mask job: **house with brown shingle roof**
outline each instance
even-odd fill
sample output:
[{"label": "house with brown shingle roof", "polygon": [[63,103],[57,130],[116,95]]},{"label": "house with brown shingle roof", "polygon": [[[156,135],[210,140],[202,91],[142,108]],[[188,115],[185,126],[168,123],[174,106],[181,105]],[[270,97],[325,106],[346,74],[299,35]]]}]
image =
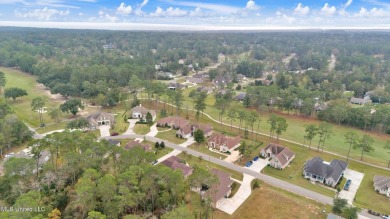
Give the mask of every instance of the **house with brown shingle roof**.
[{"label": "house with brown shingle roof", "polygon": [[124,148],[127,150],[129,150],[137,146],[138,146],[144,149],[145,152],[152,152],[152,146],[149,144],[140,142],[140,141],[133,140],[131,141],[130,141],[126,144]]},{"label": "house with brown shingle roof", "polygon": [[207,124],[192,124],[194,125],[189,125],[182,128],[178,129],[176,133],[176,137],[184,138],[187,139],[192,136],[193,136],[194,132],[199,129],[203,131],[205,137],[210,137],[213,133],[213,128],[211,125]]},{"label": "house with brown shingle roof", "polygon": [[237,148],[240,144],[241,139],[240,136],[233,137],[222,135],[224,134],[214,134],[209,138],[208,143],[208,147],[210,147],[216,149],[217,149],[222,152],[230,152]]},{"label": "house with brown shingle roof", "polygon": [[156,118],[156,112],[154,110],[150,110],[140,105],[133,108],[132,107],[131,113],[131,117],[135,119],[136,118],[137,118],[141,119],[146,120],[146,116],[148,112],[150,113],[153,119],[153,122]]},{"label": "house with brown shingle roof", "polygon": [[166,166],[174,170],[180,170],[183,174],[185,178],[186,178],[192,174],[193,173],[193,169],[185,164],[181,159],[175,156],[172,156],[162,162],[161,163]]},{"label": "house with brown shingle roof", "polygon": [[112,125],[115,123],[115,119],[114,115],[109,113],[103,112],[96,112],[92,114],[91,114],[86,117],[86,119],[89,123],[90,129],[95,129],[100,126],[107,125]]},{"label": "house with brown shingle roof", "polygon": [[191,122],[187,120],[179,117],[175,117],[171,116],[169,117],[163,118],[158,121],[157,122],[157,126],[160,127],[171,127],[175,129],[179,129],[183,127],[188,126],[190,123]]},{"label": "house with brown shingle roof", "polygon": [[264,157],[269,158],[271,158],[270,162],[270,166],[279,169],[284,169],[295,157],[295,153],[293,152],[288,148],[280,145],[274,144],[270,143],[272,144],[268,144],[268,146],[261,150],[260,154]]},{"label": "house with brown shingle roof", "polygon": [[211,203],[214,208],[218,208],[223,200],[223,199],[228,198],[228,197],[231,193],[231,185],[233,184],[233,180],[231,179],[230,175],[222,171],[216,169],[212,169],[210,172],[218,177],[218,183],[214,184],[212,187],[205,191],[200,194],[202,194],[202,198],[209,198],[211,201]]},{"label": "house with brown shingle roof", "polygon": [[190,138],[193,134],[193,129],[191,125],[187,125],[187,126],[181,128],[177,130],[176,135],[176,137],[178,137],[186,139]]},{"label": "house with brown shingle roof", "polygon": [[374,183],[375,191],[379,192],[378,193],[386,195],[388,197],[390,197],[390,177],[380,176],[376,175],[374,178]]}]

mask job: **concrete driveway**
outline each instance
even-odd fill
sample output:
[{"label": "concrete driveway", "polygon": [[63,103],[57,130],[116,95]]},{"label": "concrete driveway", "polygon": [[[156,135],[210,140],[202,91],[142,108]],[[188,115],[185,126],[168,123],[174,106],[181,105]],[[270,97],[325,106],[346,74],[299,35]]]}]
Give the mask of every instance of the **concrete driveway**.
[{"label": "concrete driveway", "polygon": [[150,132],[145,135],[150,136],[152,136],[153,137],[157,135],[158,134],[158,130],[156,125],[158,124],[154,124],[154,125],[150,127]]},{"label": "concrete driveway", "polygon": [[351,179],[351,184],[348,191],[346,191],[343,189],[344,185],[340,185],[342,190],[341,191],[339,195],[340,198],[347,199],[349,204],[352,205],[354,198],[361,183],[364,176],[364,174],[353,170],[348,169],[345,171],[344,178],[349,179]]},{"label": "concrete driveway", "polygon": [[103,126],[99,126],[99,130],[100,130],[101,137],[109,137],[110,135],[110,130],[109,132],[110,126],[108,125],[101,125]]},{"label": "concrete driveway", "polygon": [[253,161],[253,164],[249,167],[244,167],[247,168],[256,172],[259,172],[269,164],[269,161],[266,159],[259,158],[257,161]]},{"label": "concrete driveway", "polygon": [[224,199],[221,203],[217,208],[220,210],[225,212],[231,215],[232,214],[241,206],[250,195],[251,193],[251,182],[255,177],[245,174],[243,174],[243,180],[240,187],[237,191],[235,195],[231,198]]},{"label": "concrete driveway", "polygon": [[133,129],[137,121],[139,121],[139,119],[128,119],[127,121],[129,122],[129,126],[127,130],[124,134],[134,134],[134,133]]},{"label": "concrete driveway", "polygon": [[236,150],[232,151],[230,155],[227,156],[224,160],[228,162],[233,163],[239,159],[240,157],[240,152],[238,151],[234,151]]}]

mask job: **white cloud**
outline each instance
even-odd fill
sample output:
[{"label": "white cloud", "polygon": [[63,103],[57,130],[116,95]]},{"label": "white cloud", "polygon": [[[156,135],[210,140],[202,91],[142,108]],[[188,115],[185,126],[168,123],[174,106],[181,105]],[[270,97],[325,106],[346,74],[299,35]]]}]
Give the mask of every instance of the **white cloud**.
[{"label": "white cloud", "polygon": [[198,7],[197,8],[190,12],[190,16],[195,17],[200,17],[205,16],[205,15],[202,10]]},{"label": "white cloud", "polygon": [[130,5],[126,6],[126,5],[123,1],[117,9],[117,12],[121,14],[127,15],[131,13],[132,11],[132,7]]},{"label": "white cloud", "polygon": [[140,4],[138,6],[135,11],[135,14],[139,16],[142,15],[144,15],[144,11],[143,13],[142,9],[145,5],[146,6],[149,1],[150,0],[142,0],[144,1]]},{"label": "white cloud", "polygon": [[85,15],[81,12],[77,14],[80,16],[84,16]]},{"label": "white cloud", "polygon": [[347,13],[346,10],[353,2],[353,0],[348,0],[342,7],[339,12],[340,15],[345,16],[349,15],[348,11]]},{"label": "white cloud", "polygon": [[294,10],[294,14],[301,15],[306,15],[310,12],[310,8],[307,6],[303,6],[302,3],[299,3],[295,9]]},{"label": "white cloud", "polygon": [[257,6],[254,0],[250,0],[246,3],[246,7],[244,8],[251,10],[256,10],[260,8],[258,5]]},{"label": "white cloud", "polygon": [[208,10],[222,14],[236,13],[238,11],[243,10],[240,8],[231,6],[220,4],[208,3],[194,2],[180,1],[162,0],[163,2],[167,2],[168,4],[173,5],[183,6],[199,8]]},{"label": "white cloud", "polygon": [[387,14],[383,9],[373,8],[370,10],[365,9],[367,8],[361,7],[360,11],[357,13],[353,15],[356,17],[380,17],[389,16],[389,15],[388,11]]},{"label": "white cloud", "polygon": [[99,10],[98,14],[100,15],[98,16],[102,16],[106,13],[102,10]]},{"label": "white cloud", "polygon": [[328,2],[327,4],[326,2],[325,5],[321,8],[321,12],[322,14],[330,16],[335,14],[337,10],[335,6],[329,6]]},{"label": "white cloud", "polygon": [[112,16],[106,13],[103,18],[107,21],[110,22],[114,23],[118,21],[118,18],[114,16]]},{"label": "white cloud", "polygon": [[151,16],[160,17],[182,17],[188,15],[188,12],[184,10],[179,9],[181,8],[177,8],[169,7],[169,8],[165,10],[158,6],[155,12],[150,14]]},{"label": "white cloud", "polygon": [[43,20],[50,21],[48,20],[53,20],[59,17],[63,17],[69,15],[70,13],[70,11],[69,10],[63,11],[61,10],[51,9],[47,7],[42,8],[44,9],[35,9],[31,11],[25,12],[15,11],[15,15],[18,17],[32,19]]}]

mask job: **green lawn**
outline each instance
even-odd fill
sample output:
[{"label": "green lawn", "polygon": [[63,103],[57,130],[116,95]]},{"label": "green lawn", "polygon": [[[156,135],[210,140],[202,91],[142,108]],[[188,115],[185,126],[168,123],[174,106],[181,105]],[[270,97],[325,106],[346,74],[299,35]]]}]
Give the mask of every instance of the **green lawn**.
[{"label": "green lawn", "polygon": [[331,210],[331,206],[322,204],[312,200],[289,192],[260,182],[260,188],[255,189],[247,200],[231,215],[229,215],[223,212],[219,211],[214,212],[213,218],[218,219],[252,218],[270,218],[285,219],[289,218],[310,219],[323,219],[327,217],[327,214],[322,213],[322,209],[329,213]]},{"label": "green lawn", "polygon": [[[173,151],[173,149],[171,148],[166,147],[163,149],[156,150],[156,154],[157,158],[158,159]],[[152,144],[152,148],[154,149],[154,144]]]},{"label": "green lawn", "polygon": [[[7,100],[10,106],[18,117],[23,121],[33,127],[37,127],[40,125],[39,118],[39,114],[31,110],[31,100],[37,97],[42,97],[46,102],[46,106],[58,106],[58,104],[50,100],[47,94],[37,88],[36,77],[19,71],[15,69],[0,67],[0,71],[4,72],[6,77],[7,81],[5,88],[14,87],[25,89],[29,95],[19,98],[17,98],[15,102],[11,99]],[[45,123],[55,123],[47,114],[48,113],[43,113],[43,116]]]},{"label": "green lawn", "polygon": [[145,135],[150,132],[150,126],[147,124],[136,124],[133,129],[134,133],[141,135]]},{"label": "green lawn", "polygon": [[36,131],[41,134],[46,133],[52,131],[63,129],[65,129],[68,122],[59,122],[61,123],[56,123],[50,124],[43,128],[36,128]]},{"label": "green lawn", "polygon": [[227,173],[231,174],[231,177],[236,179],[242,181],[243,177],[243,174],[232,170],[228,168],[215,164],[206,160],[200,159],[191,155],[182,153],[181,153],[177,156],[179,157],[182,159],[183,159],[192,167],[195,165],[197,165],[201,167],[209,170],[214,169],[218,169]]},{"label": "green lawn", "polygon": [[185,139],[184,139],[176,137],[176,131],[178,130],[168,130],[170,131],[160,132],[155,136],[158,138],[163,139],[176,144],[180,144],[185,142],[187,140]]},{"label": "green lawn", "polygon": [[[272,176],[283,179],[290,182],[321,193],[327,195],[331,195],[331,193],[325,188],[320,187],[322,186],[313,185],[309,182],[301,178],[302,170],[298,167],[302,164],[303,160],[308,160],[315,156],[320,156],[325,160],[329,161],[335,158],[343,160],[343,158],[314,150],[308,150],[308,148],[302,148],[302,146],[280,140],[279,142],[266,136],[257,136],[257,142],[263,142],[263,145],[253,152],[250,157],[256,156],[262,148],[266,146],[271,142],[275,142],[288,147],[297,154],[297,157],[291,165],[291,166],[282,171],[270,169],[265,169],[266,173]],[[354,162],[350,162],[349,167],[354,170],[364,173],[365,176],[356,196],[356,200],[355,204],[360,207],[371,209],[384,213],[386,212],[390,214],[388,207],[390,204],[390,199],[376,193],[373,188],[373,182],[372,182],[374,175],[381,175],[390,176],[390,171],[377,168]],[[206,117],[200,117],[198,122],[211,124],[214,128],[215,131],[232,135],[237,135],[240,131],[237,129],[224,126],[212,121]],[[189,120],[194,122],[196,121],[194,113],[190,113]],[[248,141],[251,142],[251,138]],[[290,174],[292,177],[290,180]]]},{"label": "green lawn", "polygon": [[224,159],[228,156],[221,154],[217,153],[209,150],[204,144],[199,145],[196,143],[193,144],[188,147],[188,148],[208,155],[219,159]]}]

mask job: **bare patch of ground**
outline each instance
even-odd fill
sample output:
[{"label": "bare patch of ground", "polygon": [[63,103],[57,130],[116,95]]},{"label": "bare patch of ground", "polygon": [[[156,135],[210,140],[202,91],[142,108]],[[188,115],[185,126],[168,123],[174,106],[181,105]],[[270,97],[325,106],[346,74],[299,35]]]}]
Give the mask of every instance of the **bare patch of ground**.
[{"label": "bare patch of ground", "polygon": [[36,86],[37,90],[46,94],[49,98],[55,102],[62,103],[63,103],[67,100],[64,97],[59,94],[51,94],[50,89],[48,88],[44,85],[40,83],[37,83]]},{"label": "bare patch of ground", "polygon": [[288,65],[289,64],[291,59],[296,57],[296,53],[291,53],[290,55],[282,59],[282,62],[286,65]]}]

